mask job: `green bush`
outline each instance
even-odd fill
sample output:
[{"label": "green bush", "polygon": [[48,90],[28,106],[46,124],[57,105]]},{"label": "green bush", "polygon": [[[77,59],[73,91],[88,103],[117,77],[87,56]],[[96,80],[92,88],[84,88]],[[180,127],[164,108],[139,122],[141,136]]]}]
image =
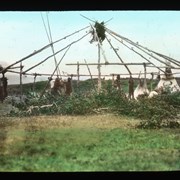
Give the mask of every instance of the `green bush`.
[{"label": "green bush", "polygon": [[[110,113],[115,113],[121,115],[129,116],[141,119],[143,121],[139,127],[148,128],[171,127],[176,127],[178,126],[176,122],[173,125],[173,122],[167,119],[174,119],[178,115],[180,107],[180,92],[172,93],[168,93],[156,96],[152,98],[142,97],[138,100],[129,100],[122,91],[116,89],[111,86],[111,81],[103,84],[101,92],[92,91],[92,90],[75,92],[70,96],[57,95],[53,95],[50,93],[45,93],[42,98],[29,96],[29,100],[25,106],[17,105],[21,113],[12,115],[39,115],[43,114],[50,115],[58,114],[67,115],[82,115],[96,113],[95,109],[108,108]],[[39,106],[48,105],[50,104],[53,106],[46,108],[39,108],[33,109],[30,114],[28,111],[31,106]],[[162,124],[165,119],[166,123]]]},{"label": "green bush", "polygon": [[[141,108],[143,108],[138,111],[136,115],[141,115],[139,116],[142,120],[142,116],[146,121],[142,121],[138,127],[143,128],[159,128],[163,127],[168,128],[178,128],[180,127],[180,123],[178,122],[176,118],[179,112],[180,108],[180,92],[175,92],[177,93],[168,93],[156,96],[151,99],[145,100],[145,99],[139,102],[139,107]],[[142,109],[144,109],[144,113],[141,114],[140,112],[142,112]],[[149,114],[149,119],[148,117]]]}]

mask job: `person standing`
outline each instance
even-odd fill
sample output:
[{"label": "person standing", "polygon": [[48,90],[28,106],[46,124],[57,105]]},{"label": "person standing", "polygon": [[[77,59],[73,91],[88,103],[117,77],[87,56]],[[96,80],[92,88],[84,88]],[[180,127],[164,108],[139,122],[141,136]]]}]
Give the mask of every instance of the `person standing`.
[{"label": "person standing", "polygon": [[2,79],[3,87],[4,97],[5,99],[8,95],[7,88],[8,83],[8,79],[5,77],[3,77]]},{"label": "person standing", "polygon": [[121,89],[120,82],[120,75],[117,75],[116,80],[114,82],[114,84],[113,84],[116,89],[119,90]]},{"label": "person standing", "polygon": [[70,79],[69,77],[66,83],[66,89],[65,94],[69,96],[71,95],[72,91],[72,90],[71,77]]},{"label": "person standing", "polygon": [[0,101],[3,102],[4,98],[3,84],[2,79],[1,77],[0,80]]}]

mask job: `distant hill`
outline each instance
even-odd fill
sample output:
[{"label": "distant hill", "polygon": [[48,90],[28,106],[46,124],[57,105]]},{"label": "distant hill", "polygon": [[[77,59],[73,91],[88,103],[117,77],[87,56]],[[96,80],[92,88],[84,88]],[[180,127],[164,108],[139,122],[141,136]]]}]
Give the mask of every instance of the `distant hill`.
[{"label": "distant hill", "polygon": [[[20,84],[20,76],[16,74],[7,74],[6,76],[8,79],[8,83],[9,85],[16,84],[16,85]],[[32,76],[22,76],[22,78],[23,84],[32,83],[34,82],[34,77]],[[42,81],[47,80],[47,77],[37,77],[36,81]]]}]

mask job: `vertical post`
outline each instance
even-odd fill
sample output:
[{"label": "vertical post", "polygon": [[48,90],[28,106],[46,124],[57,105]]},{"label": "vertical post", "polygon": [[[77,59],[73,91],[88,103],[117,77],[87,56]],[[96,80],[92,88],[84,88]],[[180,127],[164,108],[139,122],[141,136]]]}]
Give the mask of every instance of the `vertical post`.
[{"label": "vertical post", "polygon": [[73,76],[71,73],[71,79],[70,83],[71,81],[71,87],[72,91],[71,94],[74,90],[72,80]]},{"label": "vertical post", "polygon": [[2,81],[3,84],[3,101],[5,99],[5,95],[4,86],[5,74],[4,73],[2,74],[3,78],[2,76],[3,82]]},{"label": "vertical post", "polygon": [[98,92],[100,92],[101,88],[101,75],[100,62],[100,46],[98,43]]},{"label": "vertical post", "polygon": [[144,85],[146,89],[147,87],[146,74],[146,64],[144,62]]},{"label": "vertical post", "polygon": [[93,85],[95,90],[96,90],[96,89],[92,76],[90,69],[85,59],[84,60],[87,66],[87,68],[89,72],[91,79]]},{"label": "vertical post", "polygon": [[3,102],[4,95],[2,94],[4,94],[3,91],[3,85],[2,78],[0,78],[0,102]]},{"label": "vertical post", "polygon": [[3,83],[4,93],[4,97],[5,99],[8,95],[7,88],[8,83],[8,79],[4,76],[4,72],[3,75]]},{"label": "vertical post", "polygon": [[33,85],[33,94],[35,97],[35,83],[37,75],[36,73],[35,73]]},{"label": "vertical post", "polygon": [[79,60],[77,63],[77,87],[79,87]]},{"label": "vertical post", "polygon": [[152,90],[152,84],[154,77],[154,73],[152,71],[151,76],[152,76],[151,79],[151,92]]},{"label": "vertical post", "polygon": [[114,74],[112,74],[112,88],[114,85]]},{"label": "vertical post", "polygon": [[22,100],[22,92],[23,94],[22,85],[22,68],[23,70],[22,61],[20,64],[20,100]]}]

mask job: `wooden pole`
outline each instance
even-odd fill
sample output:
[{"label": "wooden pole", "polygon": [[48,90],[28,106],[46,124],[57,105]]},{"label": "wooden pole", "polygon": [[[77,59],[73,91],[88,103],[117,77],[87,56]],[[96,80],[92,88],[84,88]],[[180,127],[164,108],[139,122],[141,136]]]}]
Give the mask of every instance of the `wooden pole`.
[{"label": "wooden pole", "polygon": [[[142,62],[144,63],[107,63],[109,64],[103,63],[88,63],[88,65],[143,65],[146,64],[148,65],[152,63],[148,63]],[[67,63],[69,64],[65,64],[68,65],[77,65],[77,63]],[[79,65],[87,65],[86,63],[79,63]]]},{"label": "wooden pole", "polygon": [[98,68],[98,92],[100,92],[101,88],[101,71],[100,66],[101,68],[100,63],[100,47],[98,43],[98,65],[99,63]]},{"label": "wooden pole", "polygon": [[114,86],[114,74],[112,74],[112,86]]},{"label": "wooden pole", "polygon": [[[110,73],[112,74],[107,75],[109,74],[100,75],[102,76],[109,77],[113,75],[113,74],[115,75],[119,75],[123,76],[128,75],[126,76],[130,75],[126,73],[112,73],[114,74]],[[50,76],[53,74],[38,74],[37,72],[37,76]],[[34,76],[36,74],[34,73],[25,73],[24,75],[30,76]],[[18,74],[20,74],[20,72],[8,70],[7,72]],[[79,76],[90,76],[91,75],[85,74],[79,74]],[[72,74],[68,74],[66,75],[62,75],[60,76],[66,77],[71,75]],[[176,72],[172,73],[173,75],[178,74],[180,74],[180,72]],[[132,75],[139,75],[139,73],[132,73]],[[92,74],[92,76],[98,77],[98,75],[96,74]],[[74,77],[77,77],[78,75],[77,74],[73,74]],[[147,72],[146,74],[151,74],[152,72]],[[158,74],[158,72],[154,72],[152,73],[157,74]],[[159,74],[162,75],[164,75],[164,73]],[[145,73],[140,73],[143,74]],[[57,75],[52,75],[55,76]]]},{"label": "wooden pole", "polygon": [[84,60],[87,66],[87,68],[89,72],[91,79],[94,89],[96,89],[92,76],[90,69],[85,59]]},{"label": "wooden pole", "polygon": [[90,69],[88,65],[86,60],[84,59],[85,62],[90,75],[91,79],[92,80],[93,80]]},{"label": "wooden pole", "polygon": [[55,69],[49,79],[49,80],[46,85],[41,94],[39,99],[41,99],[45,92],[50,82],[50,81],[54,75],[54,74],[56,71],[59,65],[68,51],[71,46],[69,46],[60,60],[57,65]]},{"label": "wooden pole", "polygon": [[176,65],[180,66],[180,61],[178,61],[165,55],[158,53],[154,51],[151,51],[154,53],[160,56],[160,57],[164,57],[163,58],[168,60],[172,63],[176,64]]},{"label": "wooden pole", "polygon": [[[53,42],[52,38],[50,25],[49,20],[47,12],[46,14],[48,25],[49,33],[49,37],[47,32],[47,34],[49,41],[49,43],[51,43]],[[59,74],[61,78],[60,70],[58,66],[57,71],[57,77],[59,77]],[[51,47],[53,54],[56,54],[55,53],[53,44],[51,44]],[[57,66],[57,63],[56,56],[54,55],[55,67]],[[45,26],[45,25],[44,24],[44,26]]]},{"label": "wooden pole", "polygon": [[2,73],[2,79],[0,81],[2,81],[0,84],[2,83],[2,85],[0,85],[1,87],[0,88],[2,89],[1,92],[2,90],[2,95],[0,95],[2,97],[1,102],[2,100],[2,103],[5,98],[4,84],[3,82],[5,77],[5,75],[6,74]]},{"label": "wooden pole", "polygon": [[15,66],[17,67],[11,67],[8,69],[14,69],[18,68],[18,69],[22,67],[19,66]]},{"label": "wooden pole", "polygon": [[79,60],[77,63],[77,87],[79,87],[79,80],[80,82],[79,75]]},{"label": "wooden pole", "polygon": [[[80,38],[72,42],[65,47],[54,53],[54,54],[47,57],[43,60],[30,68],[23,72],[24,73],[25,73],[38,66],[46,61],[50,58],[54,56],[62,51],[66,49],[69,49],[72,45],[86,37],[86,36],[90,33],[86,34]],[[58,63],[55,69],[57,70],[58,67],[60,63]]]},{"label": "wooden pole", "polygon": [[[24,73],[22,72],[23,75],[36,76],[34,75],[39,76],[51,76],[51,74],[47,74],[43,73],[42,74],[38,73]],[[16,74],[20,74],[20,72],[9,70],[7,70],[7,72],[16,73]],[[66,77],[70,74],[66,75],[62,75],[60,76]],[[52,75],[55,76],[57,75]]]},{"label": "wooden pole", "polygon": [[[153,68],[158,68],[156,67],[161,68],[166,68],[168,66],[151,66],[147,65],[146,67]],[[170,66],[171,69],[180,69],[180,67],[172,67]]]},{"label": "wooden pole", "polygon": [[35,51],[29,55],[25,57],[10,65],[3,69],[3,72],[5,72],[11,67],[29,58],[41,52],[47,48],[51,46],[51,44],[54,44],[61,41],[62,40],[67,38],[77,33],[79,33],[79,32],[84,30],[90,27],[91,26],[86,26],[86,27],[74,32],[75,33],[72,33],[66,36],[51,43],[45,46],[40,49]]},{"label": "wooden pole", "polygon": [[70,81],[71,83],[72,93],[74,90],[72,82],[73,74],[71,74],[71,81]]},{"label": "wooden pole", "polygon": [[[112,45],[109,39],[106,37],[106,39],[110,45],[112,49],[113,49],[115,53],[118,57],[121,62],[124,63],[123,61],[115,49]],[[131,72],[127,65],[126,64],[124,65],[128,72],[131,77],[132,72],[131,74]]]},{"label": "wooden pole", "polygon": [[118,34],[114,32],[109,29],[106,28],[106,30],[113,34],[114,35],[121,38],[122,39],[136,47],[142,51],[155,59],[160,62],[166,65],[169,65],[167,64],[158,58],[154,56],[153,55],[153,54],[146,52],[149,51],[153,52],[147,48],[142,46],[142,45],[135,43],[129,39],[119,35]]},{"label": "wooden pole", "polygon": [[152,90],[152,83],[154,78],[154,74],[152,72],[151,75],[152,76],[151,79],[151,92]]},{"label": "wooden pole", "polygon": [[[143,55],[136,51],[132,48],[131,48],[125,44],[124,45],[123,41],[121,41],[115,37],[115,36],[108,32],[109,34],[119,42],[125,46],[129,49],[131,50],[140,56],[151,64],[153,65],[158,69],[164,73],[166,73],[164,71],[159,68],[153,63],[143,56]],[[137,48],[139,48],[138,46]],[[119,37],[119,36],[118,35],[118,37]],[[136,46],[135,45],[135,47],[136,47]]]},{"label": "wooden pole", "polygon": [[33,94],[35,97],[35,83],[37,75],[35,74],[34,78],[33,87]]},{"label": "wooden pole", "polygon": [[20,62],[20,100],[22,100],[23,89],[22,88],[22,68],[23,70],[22,62]]},{"label": "wooden pole", "polygon": [[144,64],[144,85],[146,89],[147,87],[146,74],[146,64]]}]

